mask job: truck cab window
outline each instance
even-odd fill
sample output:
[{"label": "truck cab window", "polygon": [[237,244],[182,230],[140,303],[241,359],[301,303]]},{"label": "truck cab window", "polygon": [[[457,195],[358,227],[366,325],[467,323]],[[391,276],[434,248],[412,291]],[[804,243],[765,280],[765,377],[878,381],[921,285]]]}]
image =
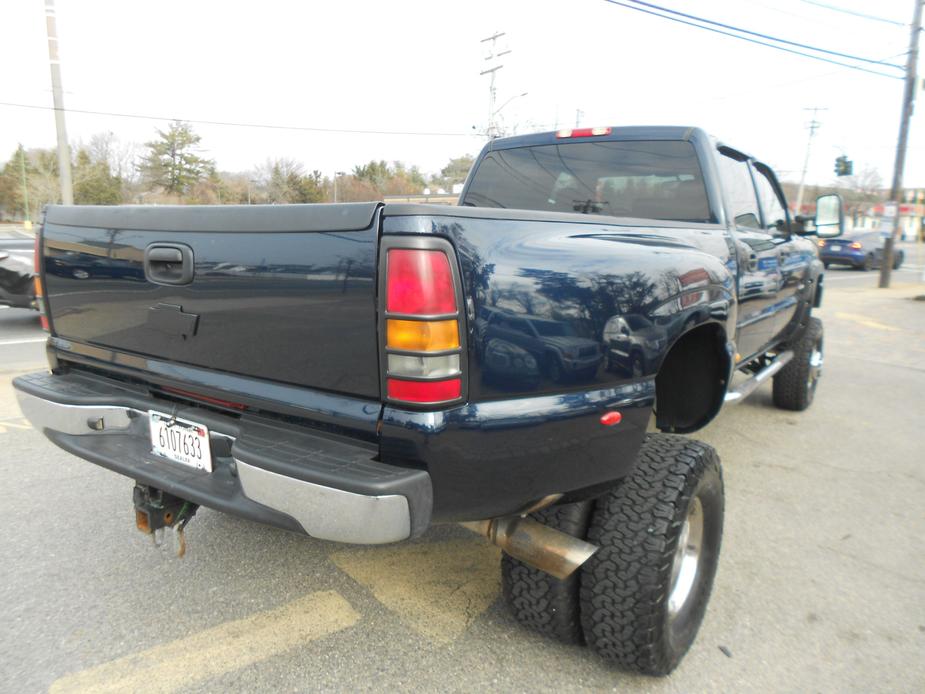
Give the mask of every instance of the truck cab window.
[{"label": "truck cab window", "polygon": [[726,192],[726,200],[729,207],[728,212],[737,227],[761,228],[758,204],[752,179],[747,162],[733,157],[724,150],[720,150],[717,161],[720,177]]},{"label": "truck cab window", "polygon": [[661,140],[657,141],[611,141],[581,142],[565,141],[556,144],[502,149],[488,152],[478,164],[462,204],[469,206],[494,207],[633,217],[699,223],[716,222],[710,206],[698,157],[691,143],[686,141]]},{"label": "truck cab window", "polygon": [[759,200],[764,218],[764,228],[772,232],[788,232],[788,216],[785,208],[764,166],[760,164],[754,167],[755,179]]}]

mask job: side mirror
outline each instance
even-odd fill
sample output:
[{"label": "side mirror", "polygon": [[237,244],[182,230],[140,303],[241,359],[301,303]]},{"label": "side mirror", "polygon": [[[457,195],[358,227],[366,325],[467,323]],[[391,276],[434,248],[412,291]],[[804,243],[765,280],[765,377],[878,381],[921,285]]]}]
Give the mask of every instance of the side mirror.
[{"label": "side mirror", "polygon": [[828,194],[817,197],[816,206],[816,213],[814,221],[816,235],[821,238],[828,238],[840,236],[844,233],[845,222],[844,217],[844,209],[841,197],[837,194]]}]

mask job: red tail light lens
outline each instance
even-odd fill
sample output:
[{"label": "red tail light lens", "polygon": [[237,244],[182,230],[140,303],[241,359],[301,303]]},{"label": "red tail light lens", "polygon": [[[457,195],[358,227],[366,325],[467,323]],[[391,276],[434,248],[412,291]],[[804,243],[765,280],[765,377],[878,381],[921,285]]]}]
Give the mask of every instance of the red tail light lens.
[{"label": "red tail light lens", "polygon": [[40,314],[40,323],[43,330],[50,331],[44,299],[44,289],[41,277],[41,268],[42,264],[40,234],[40,228],[35,231],[34,258],[34,291],[36,304]]},{"label": "red tail light lens", "polygon": [[402,249],[389,249],[387,260],[387,295],[386,310],[390,313],[417,315],[451,314],[457,311],[453,278],[446,253],[436,250]]},{"label": "red tail light lens", "polygon": [[859,242],[852,242],[849,247],[853,249],[861,249],[863,245]]},{"label": "red tail light lens", "polygon": [[461,379],[457,377],[449,380],[433,381],[412,381],[389,378],[387,382],[387,392],[390,399],[416,403],[436,403],[455,400],[461,397]]}]

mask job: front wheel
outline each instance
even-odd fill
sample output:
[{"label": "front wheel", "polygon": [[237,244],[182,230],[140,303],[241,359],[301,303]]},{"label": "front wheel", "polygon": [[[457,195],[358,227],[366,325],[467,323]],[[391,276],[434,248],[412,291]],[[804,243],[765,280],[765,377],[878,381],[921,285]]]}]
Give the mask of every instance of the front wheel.
[{"label": "front wheel", "polygon": [[794,356],[790,362],[773,377],[773,400],[775,405],[782,409],[801,411],[807,409],[812,403],[821,374],[824,360],[823,343],[823,324],[818,318],[810,318],[803,332],[793,345]]},{"label": "front wheel", "polygon": [[704,616],[718,563],[724,514],[724,494],[720,461],[713,447],[678,435],[655,434],[647,436],[631,476],[596,501],[587,538],[601,548],[581,568],[581,618],[585,640],[598,654],[628,669],[651,675],[664,675],[672,672],[692,644]]}]

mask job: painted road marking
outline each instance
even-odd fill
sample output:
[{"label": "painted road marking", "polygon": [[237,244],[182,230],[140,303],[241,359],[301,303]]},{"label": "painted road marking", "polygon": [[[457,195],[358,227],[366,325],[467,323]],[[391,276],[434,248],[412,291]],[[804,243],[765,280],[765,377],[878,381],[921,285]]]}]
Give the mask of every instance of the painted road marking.
[{"label": "painted road marking", "polygon": [[474,539],[396,546],[342,550],[329,556],[335,565],[372,592],[374,597],[408,626],[437,645],[450,643],[465,633],[471,625],[498,597],[500,583],[499,560],[501,550],[483,540]]},{"label": "painted road marking", "polygon": [[40,338],[27,338],[12,340],[0,340],[0,346],[7,346],[14,345],[35,343],[46,342],[48,338],[46,337],[42,337]]},{"label": "painted road marking", "polygon": [[865,316],[857,314],[838,312],[836,312],[835,316],[842,319],[849,320],[867,327],[890,332],[897,332],[901,330],[900,328],[894,326],[881,323],[870,319]]},{"label": "painted road marking", "polygon": [[27,430],[32,429],[32,427],[28,420],[23,417],[15,417],[17,418],[0,419],[0,434],[5,434],[11,429],[16,429]]},{"label": "painted road marking", "polygon": [[175,692],[194,684],[229,673],[306,643],[329,635],[354,625],[361,617],[340,594],[333,590],[313,593],[280,607],[219,625],[153,648],[60,678],[50,686],[50,694],[62,694],[68,692]]}]

